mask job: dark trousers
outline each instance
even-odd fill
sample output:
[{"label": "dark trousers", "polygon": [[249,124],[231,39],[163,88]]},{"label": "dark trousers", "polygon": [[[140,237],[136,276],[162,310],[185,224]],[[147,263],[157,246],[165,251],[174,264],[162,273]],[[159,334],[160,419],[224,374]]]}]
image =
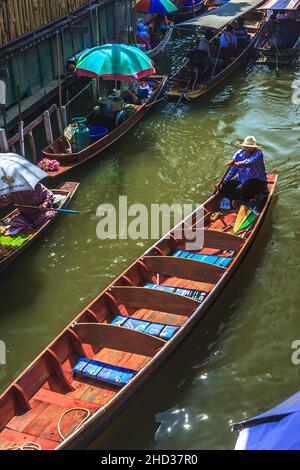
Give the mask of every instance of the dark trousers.
[{"label": "dark trousers", "polygon": [[251,179],[241,184],[238,180],[234,179],[223,184],[221,192],[224,196],[232,200],[251,199],[255,196],[259,194],[267,194],[268,190],[267,187],[267,183],[261,180],[257,179]]}]

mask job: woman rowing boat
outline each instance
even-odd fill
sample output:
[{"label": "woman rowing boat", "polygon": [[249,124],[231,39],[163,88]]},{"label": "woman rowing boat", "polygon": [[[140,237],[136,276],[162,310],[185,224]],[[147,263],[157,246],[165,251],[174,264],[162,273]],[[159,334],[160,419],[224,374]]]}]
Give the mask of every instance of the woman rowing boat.
[{"label": "woman rowing boat", "polygon": [[267,193],[267,184],[268,178],[265,166],[263,153],[260,146],[258,146],[254,136],[247,136],[242,144],[240,144],[243,150],[239,150],[227,164],[230,168],[223,180],[217,187],[217,191],[232,201],[248,201],[259,196],[264,200]]}]

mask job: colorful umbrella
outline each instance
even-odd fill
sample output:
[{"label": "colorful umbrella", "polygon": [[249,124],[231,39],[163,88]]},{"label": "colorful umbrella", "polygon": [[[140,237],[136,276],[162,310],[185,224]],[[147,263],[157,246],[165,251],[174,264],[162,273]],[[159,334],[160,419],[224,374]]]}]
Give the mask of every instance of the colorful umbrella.
[{"label": "colorful umbrella", "polygon": [[165,14],[172,13],[178,11],[178,8],[169,0],[140,0],[137,4],[133,9],[133,11],[146,14],[149,13]]},{"label": "colorful umbrella", "polygon": [[49,175],[19,155],[11,153],[0,153],[0,196],[1,196],[15,192],[33,190],[39,181],[48,176]]},{"label": "colorful umbrella", "polygon": [[106,80],[118,80],[130,82],[134,78],[140,79],[155,73],[155,69],[151,60],[146,54],[136,47],[122,44],[108,44],[92,48],[80,55],[77,62],[76,73],[79,76],[86,76],[94,78],[101,77]]}]

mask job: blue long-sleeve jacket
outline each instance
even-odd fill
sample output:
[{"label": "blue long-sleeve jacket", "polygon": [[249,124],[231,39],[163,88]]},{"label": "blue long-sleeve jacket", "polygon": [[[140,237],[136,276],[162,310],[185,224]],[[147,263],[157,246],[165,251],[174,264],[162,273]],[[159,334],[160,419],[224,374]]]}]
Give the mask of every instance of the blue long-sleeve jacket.
[{"label": "blue long-sleeve jacket", "polygon": [[246,151],[243,149],[237,152],[233,157],[233,161],[241,163],[240,166],[232,166],[224,179],[224,184],[236,176],[241,184],[251,179],[258,179],[263,181],[267,181],[267,174],[265,166],[263,152],[258,149],[247,158]]}]

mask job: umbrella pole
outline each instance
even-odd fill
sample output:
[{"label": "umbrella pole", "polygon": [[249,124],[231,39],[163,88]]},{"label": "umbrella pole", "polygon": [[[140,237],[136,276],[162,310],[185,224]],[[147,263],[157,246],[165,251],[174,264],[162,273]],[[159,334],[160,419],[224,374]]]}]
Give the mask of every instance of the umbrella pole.
[{"label": "umbrella pole", "polygon": [[19,122],[18,126],[19,136],[20,154],[24,157],[25,157],[25,153],[24,134],[24,123],[22,117],[21,97],[21,92],[19,84],[18,86],[18,100],[19,118]]}]

